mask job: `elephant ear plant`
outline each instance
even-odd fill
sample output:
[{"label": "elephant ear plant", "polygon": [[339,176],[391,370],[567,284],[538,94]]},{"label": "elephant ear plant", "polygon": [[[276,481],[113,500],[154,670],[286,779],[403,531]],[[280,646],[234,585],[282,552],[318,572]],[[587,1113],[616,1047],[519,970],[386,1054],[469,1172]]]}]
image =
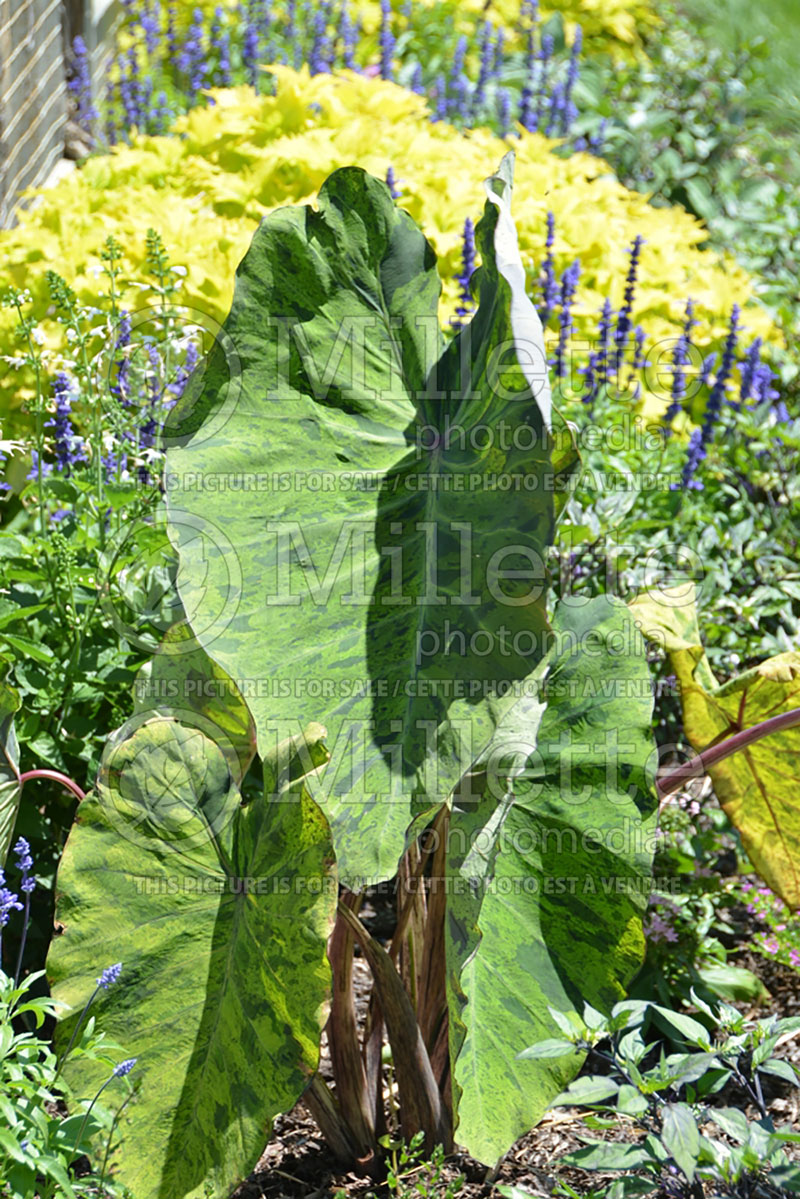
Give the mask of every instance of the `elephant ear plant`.
[{"label": "elephant ear plant", "polygon": [[[234,303],[223,334],[165,428],[168,531],[179,558],[177,584],[186,618],[141,677],[136,715],[109,743],[96,786],[81,805],[59,870],[56,937],[47,963],[55,996],[75,1007],[90,988],[99,942],[125,961],[127,984],[103,1003],[103,1026],[136,1054],[142,1088],[127,1121],[119,1178],[141,1199],[225,1196],[257,1163],[275,1117],[302,1098],[341,1159],[377,1177],[387,1125],[382,1051],[388,1039],[402,1136],[465,1149],[491,1165],[536,1121],[578,1070],[583,1056],[571,1048],[547,1059],[519,1060],[521,1047],[556,1035],[586,1004],[610,1012],[641,963],[657,806],[650,686],[640,631],[625,604],[605,598],[547,606],[545,563],[566,478],[576,464],[572,436],[551,403],[541,325],[527,295],[510,209],[513,156],[486,182],[487,202],[477,233],[482,265],[472,281],[479,307],[471,323],[446,342],[437,322],[439,287],[433,250],[384,184],[353,167],[336,171],[321,188],[317,208],[291,207],[266,217],[237,273]],[[388,948],[371,937],[359,915],[365,888],[397,879],[397,924]],[[356,942],[371,971],[373,986],[365,1024],[358,1028],[352,982]],[[318,1073],[322,1030],[326,1031],[335,1085]]]}]

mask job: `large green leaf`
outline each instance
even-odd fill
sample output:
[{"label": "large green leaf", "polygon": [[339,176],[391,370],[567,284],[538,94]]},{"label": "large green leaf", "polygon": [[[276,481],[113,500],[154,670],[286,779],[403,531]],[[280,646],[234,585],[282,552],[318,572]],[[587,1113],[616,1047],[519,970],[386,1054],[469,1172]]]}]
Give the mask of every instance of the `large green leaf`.
[{"label": "large green leaf", "polygon": [[[94,793],[81,803],[58,872],[56,916],[64,931],[52,941],[48,964],[54,995],[74,1010],[59,1027],[62,1048],[102,968],[121,959],[122,980],[95,1000],[99,1026],[135,1057],[142,1088],[126,1122],[120,1177],[139,1199],[180,1199],[210,1194],[223,1199],[256,1162],[265,1145],[273,1118],[293,1106],[315,1069],[329,983],[325,946],[337,900],[327,823],[299,780],[289,783],[277,802],[253,801],[243,807],[223,753],[199,730],[156,716],[110,752]],[[68,1078],[87,1097],[109,1074],[78,1059]],[[318,728],[309,730],[311,757],[323,761]]]},{"label": "large green leaf", "polygon": [[181,723],[199,726],[225,754],[235,780],[239,784],[253,759],[256,749],[255,729],[250,711],[236,684],[219,665],[209,657],[193,636],[187,623],[181,621],[167,631],[157,653],[140,670],[134,684],[134,712],[136,716],[155,713],[171,717]]},{"label": "large green leaf", "polygon": [[[451,819],[446,936],[454,1096],[458,1117],[456,1140],[478,1159],[491,1164],[537,1120],[578,1069],[581,1057],[575,1052],[553,1058],[517,1060],[517,1054],[538,1040],[563,1038],[563,1031],[547,1009],[582,1014],[585,1003],[609,1011],[641,964],[644,947],[642,919],[649,895],[656,809],[651,686],[642,639],[623,603],[600,597],[587,602],[560,605],[555,616],[553,653],[530,681],[530,695],[519,700],[499,727],[482,775],[476,767],[474,799],[462,794],[455,799]],[[512,780],[504,794],[506,773]]]},{"label": "large green leaf", "polygon": [[[300,724],[319,719],[327,725],[332,759],[315,794],[330,821],[341,873],[352,888],[394,874],[411,818],[442,802],[495,730],[507,686],[525,677],[540,657],[546,623],[542,566],[555,524],[551,416],[541,325],[527,295],[510,207],[513,156],[486,183],[488,202],[477,232],[483,265],[473,281],[480,303],[473,321],[445,348],[436,315],[440,287],[433,251],[409,216],[395,206],[385,185],[353,167],[337,171],[322,185],[317,208],[283,208],[264,219],[240,268],[225,335],[236,348],[241,371],[231,372],[217,349],[175,427],[191,431],[169,450],[167,473],[171,533],[180,557],[178,587],[198,640],[239,685],[248,682],[261,755]],[[241,593],[231,594],[227,549],[195,534],[201,518],[235,546],[242,580]],[[569,468],[570,450],[557,457],[559,471]]]},{"label": "large green leaf", "polygon": [[20,706],[19,695],[13,688],[4,683],[0,683],[0,869],[4,865],[12,841],[21,794],[18,745],[14,725],[14,715]]},{"label": "large green leaf", "polygon": [[[631,607],[646,636],[665,644],[679,684],[685,734],[696,753],[776,715],[800,707],[800,652],[781,653],[717,687],[700,641],[693,600],[675,603],[677,594],[669,591],[635,601]],[[708,769],[714,790],[729,819],[739,831],[750,861],[766,883],[793,909],[800,909],[800,808],[797,802],[797,781],[800,776],[800,728],[794,727],[770,735]],[[689,630],[695,631],[694,641],[686,636]]]}]

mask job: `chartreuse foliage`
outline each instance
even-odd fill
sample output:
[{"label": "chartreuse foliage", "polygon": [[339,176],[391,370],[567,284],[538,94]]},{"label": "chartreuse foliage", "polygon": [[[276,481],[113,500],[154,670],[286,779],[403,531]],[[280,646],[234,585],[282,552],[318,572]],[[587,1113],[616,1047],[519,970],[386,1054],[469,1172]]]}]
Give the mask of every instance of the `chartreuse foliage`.
[{"label": "chartreuse foliage", "polygon": [[[800,652],[781,653],[719,686],[712,672],[700,640],[693,589],[681,587],[636,600],[630,605],[646,636],[661,644],[668,654],[679,685],[685,733],[694,750],[700,751],[761,722],[800,707]],[[793,909],[800,908],[800,815],[797,804],[797,781],[800,776],[800,747],[796,729],[790,728],[748,746],[744,751],[708,767],[716,793],[728,817],[740,832],[748,857],[762,878]]]},{"label": "chartreuse foliage", "polygon": [[[539,320],[527,296],[510,208],[513,158],[486,182],[487,202],[478,233],[484,264],[474,282],[479,306],[471,328],[445,346],[436,322],[438,287],[432,248],[382,184],[355,167],[336,172],[321,191],[319,210],[290,208],[267,218],[241,267],[224,345],[236,345],[240,369],[232,375],[218,347],[171,417],[167,473],[170,535],[179,557],[178,585],[195,637],[175,629],[139,683],[139,715],[111,741],[95,793],[83,803],[60,870],[58,918],[65,928],[50,950],[56,996],[74,1004],[90,986],[98,942],[111,941],[132,981],[103,1017],[110,1032],[122,1027],[142,1078],[120,1173],[140,1199],[224,1194],[257,1160],[273,1116],[295,1103],[315,1070],[328,974],[324,945],[333,922],[337,875],[352,890],[393,875],[426,818],[451,831],[432,867],[436,886],[413,953],[420,984],[406,992],[390,955],[369,937],[350,906],[341,907],[329,953],[343,979],[355,929],[371,966],[400,1087],[404,1134],[460,1143],[490,1163],[538,1116],[580,1065],[577,1054],[546,1064],[515,1062],[520,1043],[557,1033],[586,1000],[610,1008],[642,960],[641,924],[655,799],[649,775],[651,700],[642,648],[625,605],[605,598],[562,606],[551,629],[544,608],[543,557],[554,533],[556,485],[574,463],[571,439],[550,403]],[[340,1148],[355,1144],[366,1161],[378,1151],[377,1092],[357,1091],[359,1067],[337,1077],[337,1105],[317,1077],[306,1099]],[[248,697],[264,772],[264,793],[243,804],[236,783],[249,758],[252,731],[236,686]],[[337,1062],[356,1029],[339,986],[334,992],[329,1038]],[[534,483],[500,499],[490,480],[505,472]],[[314,473],[332,480],[322,499],[305,484]],[[232,485],[245,471],[263,483],[254,489]],[[228,714],[212,698],[220,688],[233,696]],[[228,755],[202,730],[215,726]],[[236,546],[237,570],[221,568]],[[413,888],[400,918],[408,928]],[[355,1039],[347,1061],[361,1062]]]},{"label": "chartreuse foliage", "polygon": [[[559,13],[571,31],[577,23],[581,26],[592,50],[596,52],[606,50],[617,55],[639,45],[642,35],[660,22],[654,5],[643,0],[564,0],[550,0],[539,7],[544,22],[555,13]],[[423,0],[426,6],[438,10],[441,20],[450,21],[462,32],[472,32],[475,17],[482,17],[505,29],[511,47],[523,43],[518,30],[520,22],[520,0],[493,0],[488,6],[484,0]],[[379,0],[368,0],[359,5],[365,35],[375,34],[380,27],[381,7]],[[402,35],[403,28],[401,0],[391,6],[395,10],[394,23]],[[367,48],[372,49],[374,43],[367,39]]]},{"label": "chartreuse foliage", "polygon": [[[546,21],[553,13],[559,13],[569,25],[580,24],[595,51],[609,50],[616,51],[638,44],[644,30],[657,24],[659,18],[649,0],[550,0],[540,5],[541,18]],[[435,8],[443,21],[454,22],[459,29],[470,32],[474,27],[474,16],[481,16],[506,30],[509,41],[513,45],[520,14],[520,0],[496,0],[488,5],[482,0],[424,0],[427,7]],[[362,32],[357,49],[358,62],[366,62],[374,58],[382,15],[380,0],[360,0],[356,6]],[[208,15],[213,14],[219,0],[200,0],[179,8],[178,25],[188,26],[194,8],[199,7]],[[393,25],[402,33],[404,27],[405,7],[401,0],[391,3]],[[223,0],[223,7],[234,9],[238,0]]]},{"label": "chartreuse foliage", "polygon": [[[166,206],[169,212],[169,248],[174,262],[186,270],[182,302],[221,321],[230,307],[234,274],[261,218],[279,206],[313,201],[330,172],[352,162],[382,179],[391,164],[402,187],[402,205],[422,227],[437,253],[444,284],[439,316],[446,322],[456,308],[463,222],[480,211],[481,197],[475,181],[490,174],[507,146],[484,129],[461,135],[442,122],[431,123],[424,99],[394,85],[352,74],[313,76],[278,66],[276,96],[256,96],[250,87],[215,92],[215,106],[196,108],[176,125],[181,137],[138,137],[128,146],[87,161],[78,172],[42,193],[38,208],[21,214],[19,226],[0,233],[6,273],[16,286],[29,288],[40,309],[47,308],[46,263],[58,262],[81,304],[96,304],[99,261],[98,225],[126,246],[125,272],[132,285],[121,291],[118,305],[135,310],[141,306],[147,229],[161,227]],[[741,305],[748,336],[780,340],[768,314],[754,299],[751,279],[732,260],[698,249],[708,238],[701,223],[681,208],[653,208],[643,195],[624,188],[598,159],[583,153],[564,159],[552,154],[552,140],[524,132],[517,143],[517,222],[529,293],[534,291],[543,259],[547,210],[559,196],[554,266],[559,275],[578,257],[582,273],[574,315],[575,337],[594,336],[597,317],[607,296],[615,308],[622,304],[629,248],[636,234],[643,237],[636,316],[651,343],[681,334],[686,297],[697,299],[694,342],[704,353],[721,348],[733,303]],[[17,410],[33,380],[20,371],[10,376],[3,402],[6,435],[16,428]],[[664,412],[664,387],[655,377],[644,382],[643,401],[650,412]],[[0,339],[11,344],[15,315],[0,310]],[[41,327],[51,349],[59,345],[56,328]]]}]

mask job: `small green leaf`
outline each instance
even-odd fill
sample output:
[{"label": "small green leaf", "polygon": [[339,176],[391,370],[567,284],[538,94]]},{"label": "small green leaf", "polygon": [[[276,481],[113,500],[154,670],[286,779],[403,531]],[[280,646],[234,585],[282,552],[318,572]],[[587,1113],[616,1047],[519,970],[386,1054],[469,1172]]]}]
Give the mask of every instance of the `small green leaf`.
[{"label": "small green leaf", "polygon": [[688,1105],[681,1103],[671,1103],[664,1106],[663,1112],[662,1143],[691,1183],[694,1179],[700,1145],[700,1135],[695,1117]]},{"label": "small green leaf", "polygon": [[552,1039],[545,1039],[517,1054],[517,1060],[541,1059],[562,1057],[566,1054],[576,1052],[574,1044],[566,1040]]},{"label": "small green leaf", "polygon": [[647,1149],[639,1145],[608,1142],[592,1142],[592,1143],[570,1153],[559,1159],[565,1164],[588,1170],[623,1170],[636,1169],[653,1165],[658,1161]]},{"label": "small green leaf", "polygon": [[0,1148],[13,1160],[24,1164],[28,1160],[19,1142],[10,1130],[0,1127]]},{"label": "small green leaf", "polygon": [[629,1115],[637,1115],[645,1113],[648,1109],[648,1103],[646,1097],[635,1087],[629,1084],[620,1085],[616,1106],[619,1111]]},{"label": "small green leaf", "polygon": [[759,1068],[760,1072],[767,1073],[782,1079],[794,1085],[800,1085],[800,1078],[797,1071],[793,1065],[787,1061],[776,1058],[772,1058],[761,1064]]},{"label": "small green leaf", "polygon": [[688,1042],[706,1050],[710,1050],[709,1032],[700,1022],[685,1014],[653,1003],[652,1008],[660,1018],[660,1022],[673,1032],[677,1032],[680,1037]]},{"label": "small green leaf", "polygon": [[698,972],[702,980],[712,993],[730,1001],[746,1001],[757,1003],[769,998],[769,992],[757,975],[745,968],[723,964],[710,964],[699,967]]},{"label": "small green leaf", "polygon": [[553,1102],[552,1106],[569,1105],[582,1105],[587,1106],[604,1102],[614,1097],[620,1089],[619,1084],[610,1078],[599,1076],[584,1076],[573,1081],[565,1091],[561,1092]]},{"label": "small green leaf", "polygon": [[749,1127],[747,1119],[743,1112],[739,1109],[722,1107],[716,1108],[710,1114],[710,1118],[725,1133],[738,1143],[743,1143],[747,1140],[749,1133]]}]

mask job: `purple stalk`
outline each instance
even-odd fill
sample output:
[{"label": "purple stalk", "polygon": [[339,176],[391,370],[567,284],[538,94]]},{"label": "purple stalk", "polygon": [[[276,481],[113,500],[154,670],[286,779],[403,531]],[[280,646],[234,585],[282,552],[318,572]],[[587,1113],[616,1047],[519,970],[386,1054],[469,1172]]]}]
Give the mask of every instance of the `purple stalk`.
[{"label": "purple stalk", "polygon": [[657,782],[656,786],[660,801],[659,810],[663,809],[672,794],[687,782],[703,776],[711,767],[764,738],[785,729],[800,726],[800,707],[770,718],[750,728],[738,732],[732,736],[704,750]]}]

